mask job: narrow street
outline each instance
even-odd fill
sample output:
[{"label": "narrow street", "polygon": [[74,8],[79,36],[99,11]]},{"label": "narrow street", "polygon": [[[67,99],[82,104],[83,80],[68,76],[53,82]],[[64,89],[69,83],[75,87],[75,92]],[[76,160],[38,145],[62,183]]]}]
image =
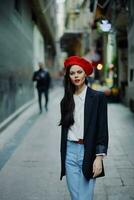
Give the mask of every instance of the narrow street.
[{"label": "narrow street", "polygon": [[[60,118],[59,111],[59,103],[63,93],[63,89],[59,87],[52,90],[50,96],[50,100],[48,112],[43,111],[43,114],[38,114],[38,107],[37,103],[33,105],[21,115],[6,129],[1,133],[0,138],[0,200],[70,200],[69,195],[66,187],[65,178],[61,181],[59,180],[60,174],[60,128],[58,124]],[[104,161],[106,172],[106,176],[97,180],[95,192],[95,200],[134,200],[134,159],[133,152],[134,136],[133,138],[134,130],[134,115],[130,112],[128,108],[120,104],[108,104],[109,124],[109,136],[110,134],[108,155]]]}]

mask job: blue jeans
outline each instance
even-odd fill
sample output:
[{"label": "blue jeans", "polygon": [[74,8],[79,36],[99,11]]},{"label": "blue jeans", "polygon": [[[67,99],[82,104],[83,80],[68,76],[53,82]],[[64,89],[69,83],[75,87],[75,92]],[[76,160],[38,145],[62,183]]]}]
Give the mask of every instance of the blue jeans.
[{"label": "blue jeans", "polygon": [[82,165],[84,153],[84,146],[83,144],[79,144],[69,141],[67,143],[66,166],[66,178],[67,184],[71,197],[72,200],[93,200],[94,189],[95,183],[96,180],[94,179],[86,180],[82,172]]}]

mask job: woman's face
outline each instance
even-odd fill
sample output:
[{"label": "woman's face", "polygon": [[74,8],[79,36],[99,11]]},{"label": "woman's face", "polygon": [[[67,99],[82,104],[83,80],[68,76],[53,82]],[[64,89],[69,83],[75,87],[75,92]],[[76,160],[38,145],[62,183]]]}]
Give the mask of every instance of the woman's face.
[{"label": "woman's face", "polygon": [[72,65],[70,69],[69,76],[70,78],[72,83],[76,86],[83,86],[81,85],[85,84],[85,79],[86,75],[84,69],[83,71],[83,67],[82,69],[79,65]]}]

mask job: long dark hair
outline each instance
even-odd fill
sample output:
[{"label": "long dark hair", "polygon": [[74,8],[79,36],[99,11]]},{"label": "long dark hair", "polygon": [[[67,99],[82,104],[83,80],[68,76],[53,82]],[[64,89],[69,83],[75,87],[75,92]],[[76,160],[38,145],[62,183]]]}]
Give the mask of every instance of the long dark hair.
[{"label": "long dark hair", "polygon": [[[72,125],[74,124],[74,113],[75,105],[73,95],[75,92],[75,85],[73,84],[72,83],[69,76],[71,66],[69,66],[68,68],[67,66],[66,72],[64,78],[64,94],[63,98],[60,103],[61,113],[61,119],[59,125],[61,125],[68,128]],[[85,78],[85,84],[87,84],[87,80]]]},{"label": "long dark hair", "polygon": [[68,128],[72,125],[74,124],[74,113],[73,115],[75,106],[73,95],[75,91],[75,87],[72,83],[70,79],[69,74],[71,66],[69,66],[66,70],[66,72],[64,78],[64,94],[63,98],[60,103],[61,113],[61,119],[59,125],[61,125]]}]

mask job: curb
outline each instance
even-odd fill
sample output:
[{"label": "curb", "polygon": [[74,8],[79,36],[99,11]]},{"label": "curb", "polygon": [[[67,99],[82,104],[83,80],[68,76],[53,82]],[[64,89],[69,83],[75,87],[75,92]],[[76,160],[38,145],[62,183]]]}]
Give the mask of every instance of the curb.
[{"label": "curb", "polygon": [[[34,104],[37,103],[38,99],[37,101],[37,97],[34,98],[34,99],[28,102],[22,106],[16,111],[12,114],[6,119],[1,123],[0,124],[0,135],[11,123],[23,113]],[[58,90],[58,86],[56,89],[57,89],[56,91],[55,88],[53,89],[50,91],[50,95],[51,95],[53,96],[52,99],[55,95],[56,97],[57,90]],[[61,88],[60,86],[59,88]]]},{"label": "curb", "polygon": [[16,111],[12,114],[6,119],[1,123],[0,124],[0,135],[4,129],[9,125],[18,117],[28,108],[34,104],[37,100],[35,99],[33,100],[28,102],[22,106]]}]

